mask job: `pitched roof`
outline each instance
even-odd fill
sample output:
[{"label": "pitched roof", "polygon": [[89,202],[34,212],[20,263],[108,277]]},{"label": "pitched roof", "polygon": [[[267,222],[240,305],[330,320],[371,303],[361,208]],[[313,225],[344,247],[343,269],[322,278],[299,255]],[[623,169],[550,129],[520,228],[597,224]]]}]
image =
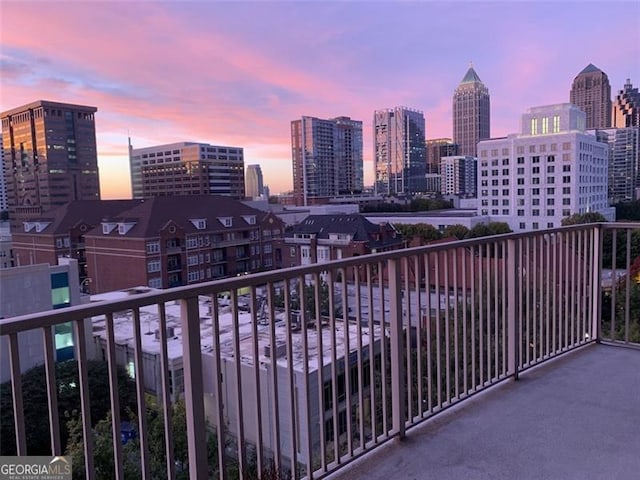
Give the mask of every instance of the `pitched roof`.
[{"label": "pitched roof", "polygon": [[[111,219],[111,221],[134,224],[123,235],[113,230],[112,235],[133,238],[146,238],[158,236],[159,232],[171,222],[187,233],[194,233],[200,231],[191,220],[206,220],[206,226],[204,231],[233,230],[250,225],[243,217],[254,216],[256,225],[268,214],[248,206],[239,201],[227,196],[209,195],[186,195],[184,196],[163,196],[146,198],[137,205],[121,213],[118,217]],[[219,219],[225,217],[232,217],[232,227],[225,227]],[[101,227],[88,232],[92,235],[103,235]]]},{"label": "pitched roof", "polygon": [[481,79],[480,78],[472,67],[470,67],[466,73],[464,77],[461,82],[461,84],[472,83],[482,83]]},{"label": "pitched roof", "polygon": [[92,226],[99,225],[102,220],[112,218],[142,202],[142,200],[79,200],[73,201],[44,213],[41,218],[30,220],[30,222],[45,222],[50,224],[42,230],[42,234],[68,234],[69,230],[81,223],[87,224]]},{"label": "pitched roof", "polygon": [[582,70],[579,74],[580,75],[588,73],[601,72],[603,72],[601,70],[592,64],[590,63],[589,65]]},{"label": "pitched roof", "polygon": [[[317,239],[328,239],[331,234],[349,234],[354,242],[368,242],[373,247],[401,243],[402,239],[400,235],[393,237],[396,232],[392,225],[388,223],[377,225],[366,219],[366,217],[360,214],[336,214],[332,215],[310,215],[303,221],[293,226],[287,232],[286,236],[291,236],[295,234],[315,234]],[[382,227],[387,234],[381,240],[375,240]]]}]

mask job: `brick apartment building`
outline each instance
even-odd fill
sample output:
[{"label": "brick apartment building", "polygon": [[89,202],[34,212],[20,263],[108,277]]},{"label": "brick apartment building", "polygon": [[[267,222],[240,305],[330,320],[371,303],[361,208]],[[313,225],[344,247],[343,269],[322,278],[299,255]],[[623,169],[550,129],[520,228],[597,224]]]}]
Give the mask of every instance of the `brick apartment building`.
[{"label": "brick apartment building", "polygon": [[337,214],[333,215],[309,215],[306,219],[287,230],[282,241],[282,267],[287,267],[327,262],[332,260],[403,248],[405,244],[404,240],[391,224],[387,223],[376,225],[359,214]]},{"label": "brick apartment building", "polygon": [[[144,285],[159,288],[173,287],[280,267],[280,257],[272,239],[282,237],[284,223],[273,215],[249,207],[229,197],[206,195],[161,197],[127,201],[103,201],[101,206],[74,202],[54,212],[58,218],[56,222],[40,218],[25,227],[25,232],[17,234],[16,260],[24,264],[48,262],[55,264],[58,256],[69,256],[83,260],[86,275],[80,279],[92,294]],[[114,204],[109,213],[107,206],[115,202],[129,202],[126,209]],[[95,210],[101,210],[103,214],[97,216]]]}]

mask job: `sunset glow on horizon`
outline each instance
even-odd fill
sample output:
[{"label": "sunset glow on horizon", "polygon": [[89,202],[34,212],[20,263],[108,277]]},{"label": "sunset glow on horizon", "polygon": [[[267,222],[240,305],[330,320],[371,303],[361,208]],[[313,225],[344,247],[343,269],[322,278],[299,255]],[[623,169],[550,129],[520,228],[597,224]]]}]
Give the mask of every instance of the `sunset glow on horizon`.
[{"label": "sunset glow on horizon", "polygon": [[[568,102],[572,80],[590,62],[608,74],[613,97],[629,77],[636,88],[640,83],[640,2],[299,2],[34,2],[2,1],[0,8],[1,111],[42,99],[97,107],[96,122],[102,199],[129,198],[128,137],[135,148],[185,141],[244,147],[245,165],[260,164],[272,194],[291,190],[290,122],[304,115],[326,118],[347,116],[364,122],[365,186],[373,182],[371,123],[374,110],[402,105],[424,111],[428,138],[451,137],[451,97],[471,62],[491,95],[491,137],[503,136],[519,130],[521,114],[529,107]],[[629,20],[626,29],[608,19],[621,16]]]}]

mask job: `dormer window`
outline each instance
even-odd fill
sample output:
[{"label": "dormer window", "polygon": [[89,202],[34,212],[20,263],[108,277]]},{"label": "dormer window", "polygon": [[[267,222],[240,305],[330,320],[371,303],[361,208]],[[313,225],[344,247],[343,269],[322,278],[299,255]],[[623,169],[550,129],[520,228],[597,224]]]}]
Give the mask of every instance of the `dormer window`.
[{"label": "dormer window", "polygon": [[117,224],[118,223],[112,222],[102,222],[102,232],[104,235],[108,235],[116,228]]},{"label": "dormer window", "polygon": [[203,230],[206,229],[206,219],[190,219],[191,223],[193,224],[195,228],[199,230]]},{"label": "dormer window", "polygon": [[27,233],[31,231],[35,226],[36,225],[32,222],[23,222],[24,230],[25,233]]},{"label": "dormer window", "polygon": [[241,217],[250,225],[254,225],[256,222],[256,216],[254,215],[245,215]]},{"label": "dormer window", "polygon": [[217,217],[223,226],[228,227],[232,227],[232,223],[233,217]]},{"label": "dormer window", "polygon": [[35,224],[36,232],[39,233],[41,232],[49,226],[50,222],[35,222]]},{"label": "dormer window", "polygon": [[118,234],[123,235],[127,234],[132,227],[135,226],[135,222],[121,222],[119,223],[118,224]]}]

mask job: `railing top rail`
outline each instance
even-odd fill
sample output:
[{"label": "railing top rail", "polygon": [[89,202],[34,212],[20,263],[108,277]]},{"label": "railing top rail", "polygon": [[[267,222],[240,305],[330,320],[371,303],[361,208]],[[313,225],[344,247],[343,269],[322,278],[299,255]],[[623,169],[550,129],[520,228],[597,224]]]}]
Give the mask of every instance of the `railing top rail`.
[{"label": "railing top rail", "polygon": [[365,264],[373,264],[393,259],[400,259],[409,255],[416,255],[449,250],[453,248],[465,248],[516,239],[572,231],[599,228],[640,228],[640,223],[591,223],[530,232],[511,233],[473,239],[460,240],[365,255],[327,262],[282,269],[223,279],[140,294],[122,299],[107,300],[55,310],[18,316],[0,320],[0,336],[58,324],[74,320],[134,309],[150,305],[163,303],[206,295],[213,295],[246,287],[257,286],[299,278],[306,275],[318,274],[331,269],[335,270]]}]

